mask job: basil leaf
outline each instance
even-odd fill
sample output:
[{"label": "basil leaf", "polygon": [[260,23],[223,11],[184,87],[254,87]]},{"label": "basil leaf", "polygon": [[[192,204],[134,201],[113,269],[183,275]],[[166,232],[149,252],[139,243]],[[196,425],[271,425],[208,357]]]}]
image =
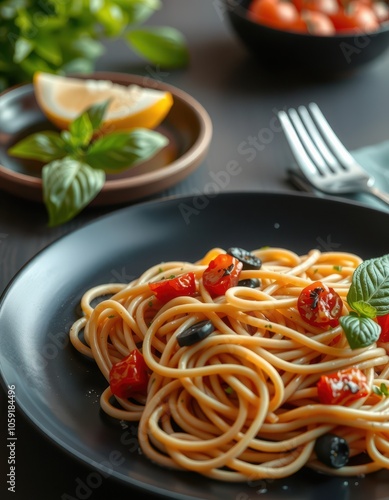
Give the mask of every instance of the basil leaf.
[{"label": "basil leaf", "polygon": [[128,24],[141,24],[149,18],[154,12],[162,7],[162,4],[160,0],[116,0],[115,4],[116,3],[122,7],[126,12],[128,19]]},{"label": "basil leaf", "polygon": [[86,34],[81,38],[76,39],[72,44],[71,42],[71,48],[74,49],[78,57],[83,57],[88,60],[96,59],[102,55],[105,50],[101,42],[92,38]]},{"label": "basil leaf", "polygon": [[87,113],[91,123],[94,131],[99,129],[103,121],[106,112],[111,100],[107,98],[107,100],[97,103],[88,108]]},{"label": "basil leaf", "polygon": [[34,46],[32,42],[25,38],[21,37],[16,40],[14,48],[14,63],[17,64],[25,60],[34,48]]},{"label": "basil leaf", "polygon": [[55,226],[61,224],[70,220],[92,201],[100,191],[104,184],[105,180],[105,173],[100,170],[96,170],[81,162],[68,157],[54,161],[42,168],[43,198],[49,214],[49,226]]},{"label": "basil leaf", "polygon": [[377,315],[377,309],[368,303],[363,301],[358,301],[353,303],[353,307],[354,311],[358,312],[361,316],[369,318],[375,318]]},{"label": "basil leaf", "polygon": [[89,59],[85,57],[77,57],[65,63],[62,67],[62,72],[66,74],[77,73],[84,74],[93,73],[95,64],[93,59]]},{"label": "basil leaf", "polygon": [[48,33],[46,34],[42,34],[34,38],[34,49],[37,54],[48,62],[56,66],[60,67],[63,61],[62,56],[61,48],[56,39],[53,35]]},{"label": "basil leaf", "polygon": [[101,3],[95,14],[98,22],[103,26],[105,35],[111,37],[118,36],[126,26],[127,20],[125,13],[115,2],[110,2],[107,0]]},{"label": "basil leaf", "polygon": [[384,315],[389,313],[389,254],[381,257],[367,260],[360,264],[353,273],[352,282],[347,297],[348,304],[355,310],[363,314],[366,309],[364,304],[368,304],[376,309],[376,315]]},{"label": "basil leaf", "polygon": [[372,319],[353,315],[349,315],[347,316],[340,316],[339,321],[344,331],[351,349],[356,349],[366,347],[377,341],[381,332],[380,326],[374,321]]},{"label": "basil leaf", "polygon": [[147,129],[134,129],[129,132],[117,132],[102,137],[93,143],[84,155],[83,159],[87,164],[96,169],[102,169],[107,172],[117,172],[135,165],[150,158],[168,144],[168,139],[158,132]]},{"label": "basil leaf", "polygon": [[141,29],[134,30],[127,33],[126,37],[132,48],[150,61],[155,64],[159,64],[165,67],[181,67],[189,62],[189,54],[184,37],[180,32],[173,28],[167,27],[150,27]]},{"label": "basil leaf", "polygon": [[20,141],[10,148],[8,150],[8,154],[15,157],[31,159],[47,162],[65,157],[67,153],[65,149],[66,144],[62,137],[55,131],[48,131],[44,132],[39,132],[31,135]]},{"label": "basil leaf", "polygon": [[87,146],[92,138],[94,130],[90,119],[87,110],[80,115],[76,119],[70,123],[69,127],[70,135],[71,133],[70,142],[75,147]]}]

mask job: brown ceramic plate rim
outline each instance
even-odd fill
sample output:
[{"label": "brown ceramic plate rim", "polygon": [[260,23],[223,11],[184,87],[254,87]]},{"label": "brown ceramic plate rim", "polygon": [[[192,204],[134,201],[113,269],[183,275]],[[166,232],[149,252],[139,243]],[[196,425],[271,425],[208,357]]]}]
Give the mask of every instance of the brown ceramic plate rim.
[{"label": "brown ceramic plate rim", "polygon": [[[139,174],[134,176],[115,179],[107,179],[101,191],[93,202],[94,205],[103,205],[109,203],[120,203],[132,200],[156,193],[179,182],[186,177],[199,166],[206,156],[212,136],[212,124],[209,114],[201,104],[186,92],[169,84],[143,76],[116,72],[96,72],[86,75],[76,75],[77,77],[86,79],[109,80],[125,85],[133,84],[171,92],[175,100],[179,100],[184,107],[197,119],[198,134],[193,144],[180,156],[164,167],[154,171]],[[13,171],[0,163],[0,178],[2,182],[2,189],[35,201],[40,200],[42,195],[42,180],[38,177],[30,176],[24,173]],[[17,85],[7,89],[0,94],[0,98],[9,93],[19,89],[25,85]]]}]

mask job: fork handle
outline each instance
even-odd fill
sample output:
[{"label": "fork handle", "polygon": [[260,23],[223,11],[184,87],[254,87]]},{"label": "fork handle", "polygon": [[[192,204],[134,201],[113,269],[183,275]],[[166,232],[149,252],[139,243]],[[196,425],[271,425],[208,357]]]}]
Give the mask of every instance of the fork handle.
[{"label": "fork handle", "polygon": [[369,187],[368,192],[369,193],[374,196],[378,199],[389,205],[389,194],[385,193],[378,189],[373,186],[371,187]]}]

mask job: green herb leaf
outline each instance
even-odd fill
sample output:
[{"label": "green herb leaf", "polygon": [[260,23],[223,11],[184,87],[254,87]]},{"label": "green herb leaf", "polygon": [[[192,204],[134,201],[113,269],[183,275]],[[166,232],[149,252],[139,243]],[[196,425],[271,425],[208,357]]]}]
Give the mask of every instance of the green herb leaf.
[{"label": "green herb leaf", "polygon": [[168,139],[160,133],[152,130],[139,128],[128,132],[118,132],[106,135],[97,140],[90,146],[83,159],[87,164],[96,169],[102,169],[107,172],[117,172],[135,165],[141,161],[145,161],[155,155],[159,150],[167,145]]},{"label": "green herb leaf", "polygon": [[380,387],[382,394],[386,396],[386,397],[389,396],[389,392],[388,388],[385,383],[381,383]]},{"label": "green herb leaf", "polygon": [[85,34],[82,38],[76,38],[71,45],[72,47],[78,55],[78,57],[84,58],[87,60],[93,60],[101,56],[105,51],[105,50],[101,42],[98,41]]},{"label": "green herb leaf", "polygon": [[347,297],[347,301],[351,307],[363,315],[367,314],[370,318],[372,311],[366,308],[366,303],[375,309],[376,315],[384,315],[389,313],[389,253],[385,256],[368,260],[359,265],[353,274],[352,281]]},{"label": "green herb leaf", "polygon": [[60,67],[63,61],[61,48],[58,43],[55,37],[48,33],[43,33],[34,38],[34,49],[37,54],[48,62],[56,66]]},{"label": "green herb leaf", "polygon": [[344,331],[351,349],[356,349],[366,347],[377,341],[380,335],[381,329],[379,325],[374,321],[372,319],[353,315],[346,316],[340,316],[339,321]]},{"label": "green herb leaf", "polygon": [[93,132],[99,129],[103,121],[105,114],[110,103],[112,99],[107,99],[107,100],[97,103],[88,108],[86,112],[87,112],[88,116],[93,128]]},{"label": "green herb leaf", "polygon": [[86,164],[68,157],[54,161],[45,166],[42,171],[43,195],[44,201],[49,214],[49,226],[55,226],[68,221],[76,215],[95,198],[103,186],[105,181],[105,173],[101,170],[93,169]]},{"label": "green herb leaf", "polygon": [[172,68],[181,67],[189,63],[189,54],[184,37],[180,32],[173,28],[169,27],[149,27],[130,31],[126,36],[127,40],[135,51],[139,53],[153,63]]},{"label": "green herb leaf", "polygon": [[387,397],[389,396],[389,392],[388,388],[385,383],[381,383],[380,386],[381,387],[373,386],[373,388],[372,388],[374,393],[380,396],[384,396]]},{"label": "green herb leaf", "polygon": [[362,301],[357,301],[359,302],[354,302],[353,305],[354,311],[355,311],[361,315],[361,316],[369,318],[375,318],[377,315],[377,310],[373,306],[366,302]]},{"label": "green herb leaf", "polygon": [[14,62],[17,64],[23,61],[32,51],[34,47],[33,43],[29,40],[25,38],[21,37],[16,40],[15,47],[14,58]]},{"label": "green herb leaf", "polygon": [[126,18],[125,14],[121,8],[113,2],[106,1],[102,2],[96,10],[96,15],[97,21],[101,23],[104,28],[104,32],[106,36],[118,36],[124,28],[126,24]]},{"label": "green herb leaf", "polygon": [[46,131],[33,134],[27,137],[8,149],[8,154],[15,157],[32,159],[46,162],[62,158],[66,156],[65,145],[66,144],[62,137],[56,131]]},{"label": "green herb leaf", "polygon": [[80,147],[88,145],[93,136],[93,127],[91,121],[89,117],[88,112],[84,112],[73,121],[69,124],[69,129],[71,136],[71,144],[75,147]]},{"label": "green herb leaf", "polygon": [[160,0],[116,0],[117,3],[126,9],[126,13],[128,17],[129,23],[134,24],[140,24],[147,20],[154,12],[162,7],[162,4]]}]

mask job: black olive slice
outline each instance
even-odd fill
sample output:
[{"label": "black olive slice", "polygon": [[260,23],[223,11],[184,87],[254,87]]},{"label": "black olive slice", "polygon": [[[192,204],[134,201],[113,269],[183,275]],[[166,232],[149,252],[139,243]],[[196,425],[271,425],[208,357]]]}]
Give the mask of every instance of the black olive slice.
[{"label": "black olive slice", "polygon": [[227,250],[227,254],[231,255],[241,261],[243,265],[243,270],[257,270],[261,268],[262,261],[252,253],[242,248],[238,247],[232,247]]},{"label": "black olive slice", "polygon": [[317,439],[315,445],[314,450],[319,460],[326,465],[333,468],[341,468],[347,464],[349,457],[349,446],[345,439],[334,434],[325,434]]},{"label": "black olive slice", "polygon": [[205,338],[212,333],[215,329],[211,321],[207,320],[204,320],[193,325],[182,332],[177,336],[177,342],[181,347],[185,346],[189,346],[200,341]]},{"label": "black olive slice", "polygon": [[255,278],[250,278],[252,279],[247,279],[241,280],[238,282],[238,286],[241,286],[251,288],[257,288],[260,286],[261,282],[259,279]]}]

